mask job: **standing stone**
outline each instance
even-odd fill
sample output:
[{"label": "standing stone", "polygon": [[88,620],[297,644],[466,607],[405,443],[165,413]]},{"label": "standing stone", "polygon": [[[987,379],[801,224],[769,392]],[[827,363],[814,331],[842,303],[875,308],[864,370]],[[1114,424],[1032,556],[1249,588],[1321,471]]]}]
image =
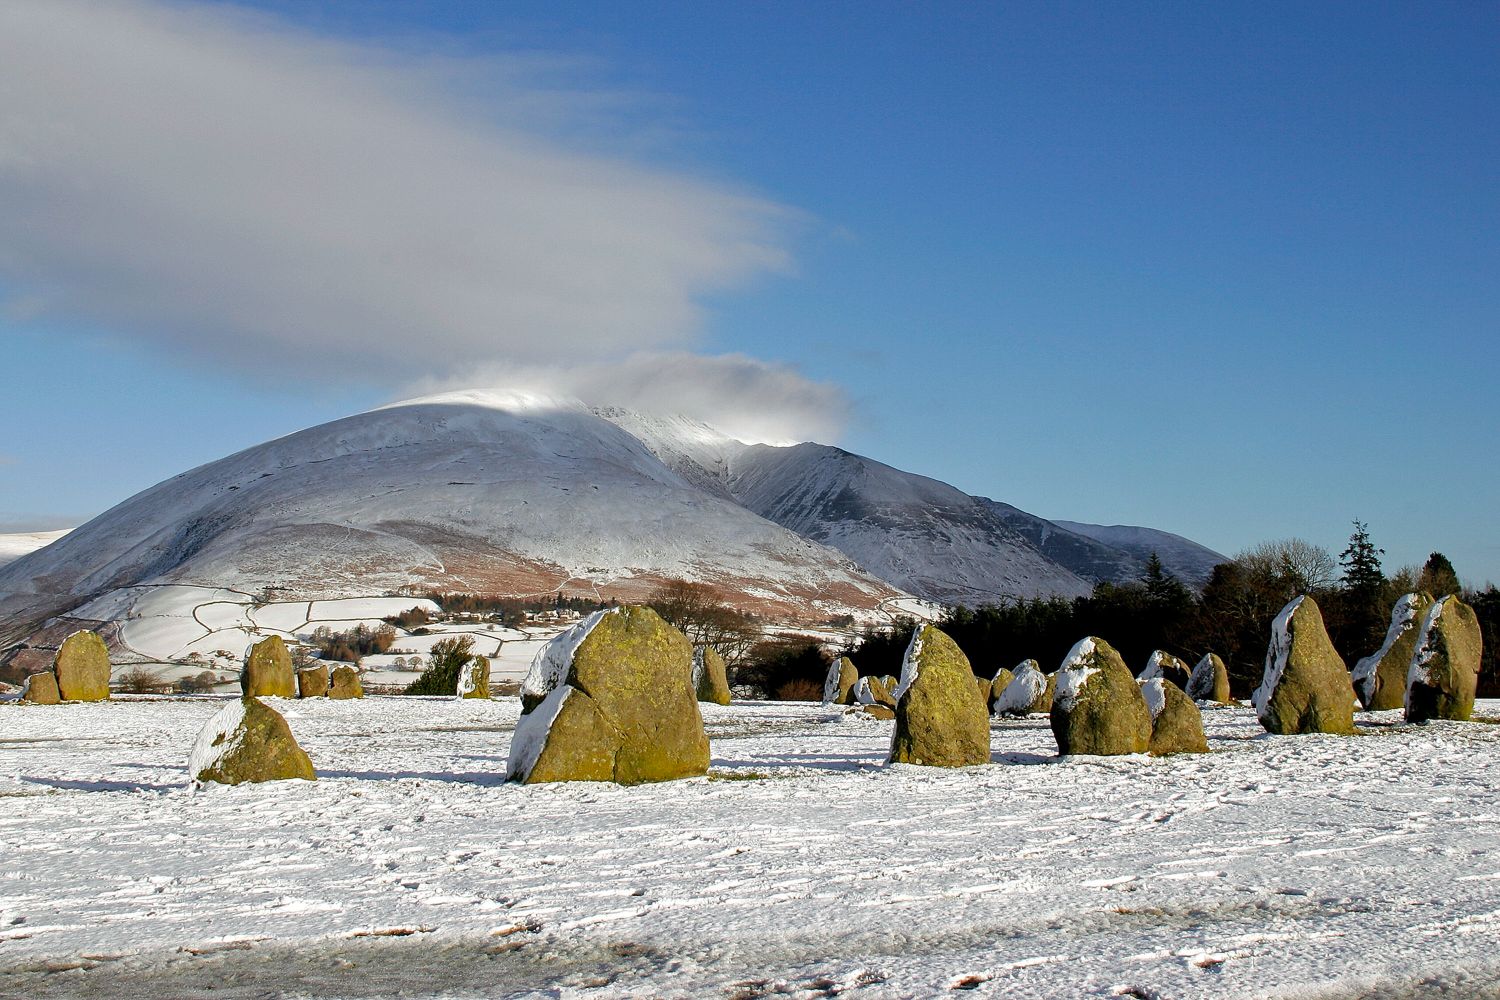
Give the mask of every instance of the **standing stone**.
[{"label": "standing stone", "polygon": [[1390,624],[1382,645],[1377,652],[1358,661],[1352,673],[1352,682],[1361,704],[1366,710],[1379,711],[1404,708],[1408,672],[1425,617],[1434,601],[1427,593],[1415,592],[1404,595],[1394,604]]},{"label": "standing stone", "polygon": [[649,608],[622,606],[599,611],[553,639],[539,651],[522,686],[524,711],[511,742],[508,778],[525,783],[570,780],[612,781],[626,785],[706,774],[709,763],[709,745],[691,681],[692,643]]},{"label": "standing stone", "polygon": [[460,699],[473,699],[488,700],[490,696],[489,688],[490,670],[490,661],[485,657],[476,655],[471,657],[460,669],[456,687],[456,696]]},{"label": "standing stone", "polygon": [[360,699],[364,697],[361,681],[357,669],[349,664],[342,664],[333,668],[330,678],[328,697],[335,700]]},{"label": "standing stone", "polygon": [[1435,719],[1467,721],[1472,716],[1482,652],[1481,630],[1473,609],[1455,596],[1451,595],[1441,599],[1428,609],[1410,662],[1405,700],[1405,718],[1412,723]]},{"label": "standing stone", "polygon": [[888,762],[950,767],[972,766],[990,762],[990,729],[984,701],[975,685],[973,672],[965,655],[949,637],[932,625],[918,627],[906,651],[896,697],[895,726]]},{"label": "standing stone", "polygon": [[56,677],[50,670],[29,675],[25,678],[19,697],[22,702],[43,705],[57,705],[62,703]]},{"label": "standing stone", "polygon": [[1286,604],[1273,623],[1262,682],[1251,698],[1261,724],[1269,732],[1280,735],[1311,733],[1353,734],[1353,712],[1356,701],[1349,672],[1328,637],[1320,611],[1311,597],[1301,596]]},{"label": "standing stone", "polygon": [[255,644],[250,650],[241,673],[241,687],[244,695],[250,697],[273,697],[292,698],[296,696],[296,683],[294,670],[290,655],[281,636],[271,635]]},{"label": "standing stone", "polygon": [[851,704],[868,705],[880,705],[894,711],[896,703],[883,679],[872,675],[867,675],[859,678],[851,694]]},{"label": "standing stone", "polygon": [[858,705],[853,696],[853,687],[859,683],[859,674],[849,657],[839,657],[828,665],[828,675],[823,681],[823,705]]},{"label": "standing stone", "polygon": [[106,645],[95,632],[84,630],[72,634],[64,641],[55,658],[53,670],[60,696],[65,701],[91,702],[110,699],[109,685],[111,669]]},{"label": "standing stone", "polygon": [[992,711],[995,703],[1014,677],[1012,671],[1007,668],[1000,668],[990,682],[988,697],[986,703],[987,710]]},{"label": "standing stone", "polygon": [[825,681],[823,696],[823,705],[841,705],[856,704],[853,698],[853,690],[859,679],[858,673],[849,657],[840,657],[831,662]]},{"label": "standing stone", "polygon": [[1208,653],[1194,667],[1185,692],[1187,696],[1195,701],[1208,701],[1220,704],[1232,704],[1227,669],[1223,661],[1217,654]]},{"label": "standing stone", "polygon": [[320,664],[298,670],[296,675],[299,698],[325,697],[328,693],[329,685],[329,670],[326,664]]},{"label": "standing stone", "polygon": [[697,700],[720,705],[728,705],[732,699],[728,683],[726,666],[722,657],[712,646],[702,645],[695,648],[693,662],[693,682]]},{"label": "standing stone", "polygon": [[883,675],[878,679],[886,691],[892,693],[893,705],[894,703],[894,694],[899,684],[899,678],[891,675]]},{"label": "standing stone", "polygon": [[242,783],[289,779],[315,780],[316,775],[310,760],[297,743],[285,719],[279,713],[252,697],[246,696],[229,704],[212,718],[200,733],[188,762],[189,779],[202,783],[213,782],[234,785]]},{"label": "standing stone", "polygon": [[1065,659],[1057,674],[1050,723],[1061,754],[1120,755],[1148,752],[1152,733],[1151,714],[1139,687],[1117,651],[1102,639],[1089,636],[1076,644]]},{"label": "standing stone", "polygon": [[1141,691],[1151,716],[1151,735],[1149,749],[1153,755],[1166,755],[1180,753],[1202,753],[1208,751],[1201,715],[1196,703],[1170,681],[1158,677],[1139,681]]},{"label": "standing stone", "polygon": [[992,709],[994,715],[1019,717],[1035,713],[1049,713],[1052,707],[1057,676],[1044,674],[1036,660],[1028,659],[1018,664],[1010,681],[994,701]]},{"label": "standing stone", "polygon": [[992,679],[987,679],[976,675],[974,679],[976,684],[976,688],[982,704],[986,706],[986,711],[991,698],[991,691]]},{"label": "standing stone", "polygon": [[1169,681],[1184,692],[1191,679],[1191,672],[1187,664],[1179,658],[1162,650],[1154,650],[1148,661],[1147,665],[1137,680],[1148,680],[1156,678],[1162,678]]}]

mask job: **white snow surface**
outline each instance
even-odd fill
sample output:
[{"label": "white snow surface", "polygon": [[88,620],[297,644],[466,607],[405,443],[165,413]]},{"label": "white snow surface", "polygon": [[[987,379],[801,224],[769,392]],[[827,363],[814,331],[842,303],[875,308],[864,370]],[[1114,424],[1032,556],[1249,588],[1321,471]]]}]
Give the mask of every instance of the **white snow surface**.
[{"label": "white snow surface", "polygon": [[189,781],[193,781],[206,770],[218,764],[228,755],[239,747],[239,740],[233,739],[245,716],[245,704],[243,699],[233,698],[216,714],[201,729],[189,755],[187,765],[187,776]]},{"label": "white snow surface", "polygon": [[1029,659],[1017,665],[1013,672],[1012,678],[995,701],[992,710],[994,715],[1021,714],[1043,694],[1046,688],[1047,678],[1036,661]]},{"label": "white snow surface", "polygon": [[1165,679],[1160,677],[1138,679],[1141,691],[1149,710],[1153,721],[1158,717],[1165,706],[1166,696],[1164,688]]},{"label": "white snow surface", "polygon": [[1453,599],[1451,595],[1434,602],[1424,618],[1408,669],[1406,681],[1406,701],[1408,708],[1411,689],[1414,683],[1430,684],[1430,664],[1436,653],[1432,643],[1435,627],[1449,603]]},{"label": "white snow surface", "polygon": [[536,697],[545,697],[559,687],[563,686],[576,651],[605,615],[619,613],[621,609],[617,607],[595,611],[580,622],[555,636],[538,649],[521,686],[521,694]]},{"label": "white snow surface", "polygon": [[66,535],[70,529],[52,531],[0,533],[0,566],[5,565],[46,546]]},{"label": "white snow surface", "polygon": [[1416,625],[1416,593],[1401,596],[1394,605],[1390,624],[1382,645],[1377,652],[1358,661],[1350,674],[1355,688],[1368,698],[1374,692],[1365,690],[1374,683],[1375,674],[1380,662],[1407,631]]},{"label": "white snow surface", "polygon": [[[1267,736],[1249,709],[1209,707],[1203,715],[1212,755],[1059,759],[1045,719],[995,722],[990,766],[957,770],[884,764],[891,725],[793,702],[703,706],[716,777],[627,788],[600,784],[524,786],[502,784],[517,702],[406,698],[299,702],[290,726],[320,769],[319,781],[186,788],[188,746],[225,702],[127,698],[63,707],[1,705],[0,829],[7,855],[0,891],[0,970],[9,993],[31,997],[594,997],[775,995],[886,998],[947,996],[956,985],[1008,1000],[1125,996],[1216,998],[1493,997],[1500,991],[1500,783],[1500,726],[1443,722],[1407,727],[1398,713],[1359,714],[1367,736]],[[1500,715],[1500,702],[1480,701],[1478,715]]]},{"label": "white snow surface", "polygon": [[1287,665],[1292,639],[1290,631],[1290,621],[1305,597],[1299,596],[1290,601],[1278,614],[1272,624],[1270,641],[1268,645],[1262,682],[1252,694],[1252,704],[1258,716],[1264,712]]},{"label": "white snow surface", "polygon": [[916,681],[920,671],[920,659],[924,645],[924,639],[926,626],[919,626],[914,629],[912,637],[904,654],[898,685],[892,696],[898,703],[910,686]]},{"label": "white snow surface", "polygon": [[1064,711],[1070,711],[1074,706],[1087,680],[1100,670],[1092,664],[1097,647],[1093,636],[1079,640],[1064,659],[1057,675],[1053,704]]},{"label": "white snow surface", "polygon": [[1139,676],[1137,680],[1148,680],[1163,677],[1162,666],[1165,654],[1160,650],[1154,650],[1151,655],[1146,667]]}]

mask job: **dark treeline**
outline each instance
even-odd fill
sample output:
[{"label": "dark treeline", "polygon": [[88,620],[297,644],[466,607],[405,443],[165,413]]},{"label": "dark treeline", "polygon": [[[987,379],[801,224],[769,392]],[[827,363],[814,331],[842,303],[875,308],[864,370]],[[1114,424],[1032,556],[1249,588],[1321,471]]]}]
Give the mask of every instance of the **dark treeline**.
[{"label": "dark treeline", "polygon": [[[1381,646],[1394,602],[1404,593],[1422,589],[1438,597],[1457,593],[1475,609],[1485,636],[1480,688],[1481,696],[1500,690],[1495,644],[1500,632],[1500,592],[1492,585],[1483,590],[1464,590],[1448,559],[1434,552],[1422,568],[1406,567],[1386,576],[1364,524],[1357,522],[1349,545],[1336,560],[1325,550],[1297,539],[1262,544],[1215,568],[1199,595],[1165,572],[1154,555],[1142,580],[1123,584],[1099,583],[1090,595],[1076,598],[1018,599],[991,606],[952,609],[936,624],[964,650],[977,674],[988,677],[1027,658],[1037,659],[1045,671],[1055,669],[1075,642],[1086,635],[1099,636],[1114,645],[1136,673],[1143,669],[1152,651],[1159,648],[1193,663],[1210,651],[1225,660],[1235,696],[1246,697],[1261,680],[1271,621],[1284,605],[1299,594],[1309,594],[1318,602],[1333,642],[1349,667]],[[864,632],[846,651],[862,674],[897,674],[915,623],[900,620],[889,628]]]},{"label": "dark treeline", "polygon": [[[587,614],[600,609],[612,606],[617,602],[552,594],[524,597],[498,596],[481,594],[428,592],[417,595],[433,601],[447,614],[472,614],[497,616],[503,625],[514,626],[524,623],[526,613],[537,613],[566,610]],[[426,624],[426,620],[417,623],[411,612],[404,612],[417,625]]]}]

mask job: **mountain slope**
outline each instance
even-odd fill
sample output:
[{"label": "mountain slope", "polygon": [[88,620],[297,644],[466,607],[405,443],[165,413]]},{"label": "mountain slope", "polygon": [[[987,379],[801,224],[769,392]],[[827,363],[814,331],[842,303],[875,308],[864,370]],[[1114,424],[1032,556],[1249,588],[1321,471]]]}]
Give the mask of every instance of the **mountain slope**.
[{"label": "mountain slope", "polygon": [[407,403],[331,422],[255,447],[170,479],[116,506],[48,547],[0,568],[0,590],[29,602],[66,603],[139,583],[190,583],[256,592],[270,587],[304,599],[378,593],[408,586],[519,594],[561,591],[639,597],[666,576],[680,576],[714,584],[750,606],[803,621],[876,605],[902,592],[856,569],[845,556],[776,526],[727,499],[707,493],[663,465],[639,440],[573,402],[455,394]]},{"label": "mountain slope", "polygon": [[1107,526],[1060,520],[1052,522],[1063,528],[1133,555],[1144,563],[1155,552],[1167,571],[1187,583],[1200,587],[1207,582],[1214,566],[1227,561],[1226,557],[1194,541],[1172,533],[1147,527],[1120,525]]}]

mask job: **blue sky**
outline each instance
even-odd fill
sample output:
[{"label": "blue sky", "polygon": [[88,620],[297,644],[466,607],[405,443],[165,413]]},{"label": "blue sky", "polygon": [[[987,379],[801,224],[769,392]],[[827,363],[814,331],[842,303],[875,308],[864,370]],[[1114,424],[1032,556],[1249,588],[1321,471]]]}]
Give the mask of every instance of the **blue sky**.
[{"label": "blue sky", "polygon": [[[468,70],[444,82],[456,113],[525,127],[559,145],[767,204],[783,259],[761,267],[736,259],[682,282],[699,311],[661,347],[759,358],[843,390],[842,446],[1053,518],[1162,526],[1229,553],[1266,539],[1297,535],[1338,550],[1361,517],[1393,567],[1444,550],[1468,582],[1500,581],[1495,396],[1500,286],[1500,63],[1500,9],[1492,5],[1264,4],[348,4],[262,3],[286,35],[461,59]],[[181,470],[267,438],[388,400],[428,372],[271,360],[153,340],[116,300],[85,313],[12,308],[0,325],[0,360],[10,377],[0,472],[0,521],[71,523]],[[24,304],[35,276],[7,274],[0,248],[0,289]]]}]

